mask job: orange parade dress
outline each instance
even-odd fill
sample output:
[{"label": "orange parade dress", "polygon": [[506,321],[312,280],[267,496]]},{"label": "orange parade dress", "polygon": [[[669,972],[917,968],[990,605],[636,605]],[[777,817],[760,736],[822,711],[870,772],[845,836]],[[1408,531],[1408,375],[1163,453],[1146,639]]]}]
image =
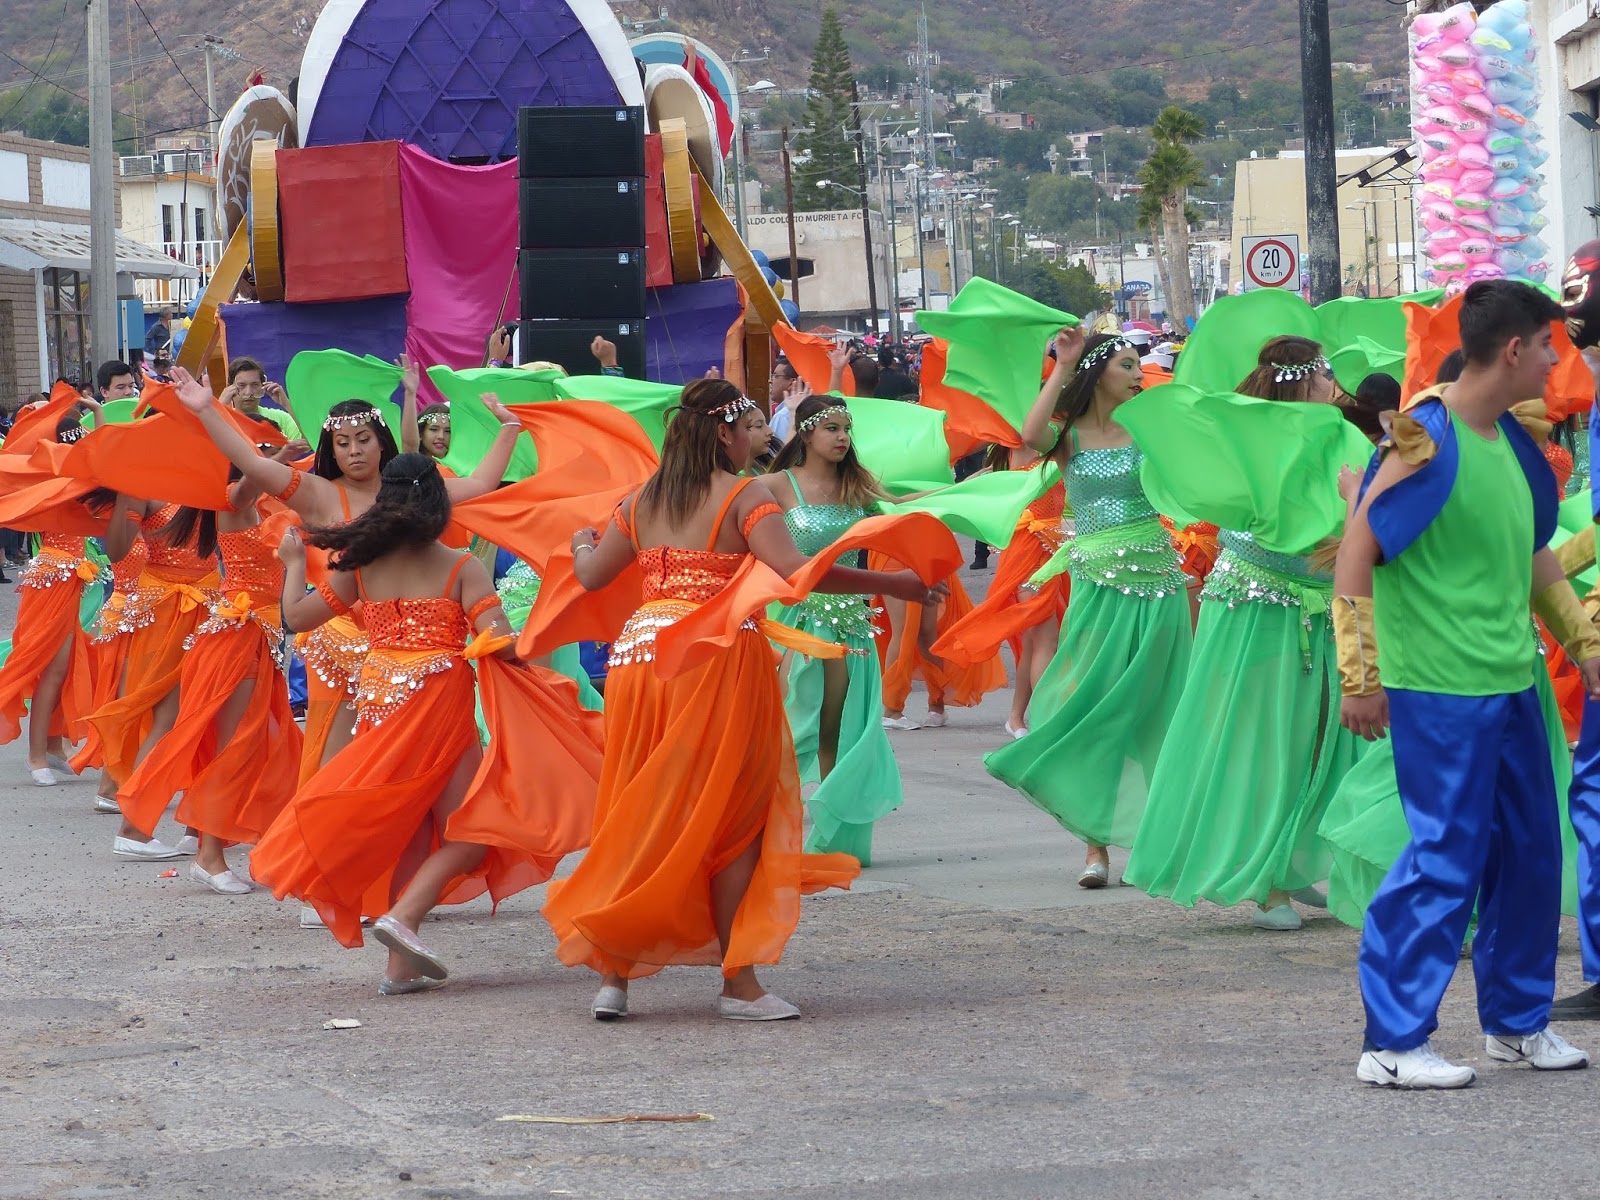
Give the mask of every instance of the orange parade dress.
[{"label": "orange parade dress", "polygon": [[[777,656],[753,617],[740,625],[729,644],[678,675],[663,679],[656,668],[657,635],[716,598],[735,580],[749,553],[715,553],[717,531],[745,480],[730,493],[703,552],[663,546],[640,549],[632,525],[619,507],[613,519],[633,542],[643,581],[643,602],[613,642],[606,689],[606,749],[590,850],[568,879],[551,883],[543,913],[557,936],[560,961],[632,978],[648,976],[669,965],[720,965],[725,976],[751,965],[776,963],[798,924],[801,893],[848,885],[861,871],[858,861],[845,854],[803,855],[799,775],[776,669]],[[712,913],[710,881],[760,839],[761,849],[753,878],[736,914],[726,954],[719,946]],[[743,524],[746,535],[758,520],[782,513],[770,502],[755,509]]]},{"label": "orange parade dress", "polygon": [[1030,578],[1052,558],[1064,541],[1065,483],[1058,481],[1022,513],[1011,540],[998,557],[994,579],[984,600],[942,633],[932,650],[946,661],[965,666],[982,663],[994,657],[1002,644],[1010,642],[1014,657],[1020,657],[1022,633],[1052,618],[1058,622],[1064,617],[1070,593],[1070,577],[1065,571],[1036,588],[1029,585]]},{"label": "orange parade dress", "polygon": [[[903,711],[915,678],[924,680],[931,709],[943,706],[975,707],[987,693],[1005,688],[1009,679],[997,648],[987,656],[970,662],[946,660],[941,668],[924,656],[917,640],[923,605],[907,601],[905,623],[895,660],[883,662],[883,704],[888,711]],[[940,607],[936,629],[936,644],[974,611],[974,605],[957,575],[953,574],[944,580],[951,591]],[[899,564],[880,552],[868,551],[868,569],[888,571],[898,569]],[[887,654],[887,635],[880,637],[880,652]]]},{"label": "orange parade dress", "polygon": [[[303,738],[292,714],[278,655],[282,634],[279,600],[284,569],[276,557],[276,523],[217,535],[224,587],[210,602],[208,617],[187,640],[180,681],[180,710],[175,724],[118,790],[117,800],[125,817],[140,830],[153,830],[174,794],[184,792],[176,817],[180,823],[231,842],[254,842],[294,795]],[[235,690],[253,684],[248,705],[227,744],[217,745],[216,721]]]},{"label": "orange parade dress", "polygon": [[85,537],[44,533],[38,554],[25,567],[17,585],[21,596],[12,638],[12,649],[0,672],[0,745],[18,738],[22,721],[41,676],[64,645],[70,646],[67,674],[58,705],[50,717],[48,734],[76,741],[85,737],[94,694],[93,667],[88,640],[80,624],[80,602],[84,585],[98,576],[98,568],[85,557]]},{"label": "orange parade dress", "polygon": [[95,711],[89,718],[99,737],[105,770],[119,785],[131,776],[139,749],[151,729],[153,708],[179,685],[186,641],[208,614],[211,594],[220,584],[215,558],[200,559],[192,545],[172,546],[158,534],[178,513],[178,504],[166,504],[153,516],[140,521],[148,559],[137,584],[138,604],[147,607],[151,620],[130,635],[121,693]]},{"label": "orange parade dress", "polygon": [[[90,645],[94,690],[89,712],[93,713],[116,699],[122,684],[132,634],[153,621],[148,594],[140,591],[138,584],[147,562],[147,547],[142,536],[136,536],[122,559],[112,564],[112,591],[101,607]],[[103,751],[98,732],[87,722],[88,737],[71,761],[75,772],[103,766]]]},{"label": "orange parade dress", "polygon": [[[478,663],[491,744],[460,807],[448,820],[450,839],[489,845],[489,854],[475,872],[446,886],[441,902],[460,903],[487,892],[496,900],[549,879],[561,857],[587,844],[602,756],[599,715],[582,713],[573,682],[537,667],[524,669],[491,656],[505,641],[480,636],[467,645],[475,618],[500,604],[492,592],[467,612],[450,596],[464,554],[439,597],[362,601],[371,644],[356,689],[357,716],[353,741],[304,784],[258,842],[250,860],[251,874],[278,897],[293,896],[315,907],[334,936],[349,948],[362,945],[360,918],[386,913],[401,885],[394,871],[418,829],[424,826],[463,757],[479,750],[471,659]],[[318,590],[336,612],[344,607],[326,583]],[[440,845],[440,830],[433,828],[433,847]]]},{"label": "orange parade dress", "polygon": [[[321,768],[331,728],[341,708],[355,708],[358,683],[370,643],[362,621],[362,606],[358,604],[315,629],[297,636],[294,645],[307,667],[307,708],[298,781],[302,786]],[[315,586],[328,578],[327,553],[308,545],[308,579]],[[345,522],[351,519],[349,501],[342,480],[335,481]],[[276,498],[285,502],[298,486],[301,476],[297,473],[294,483]]]}]

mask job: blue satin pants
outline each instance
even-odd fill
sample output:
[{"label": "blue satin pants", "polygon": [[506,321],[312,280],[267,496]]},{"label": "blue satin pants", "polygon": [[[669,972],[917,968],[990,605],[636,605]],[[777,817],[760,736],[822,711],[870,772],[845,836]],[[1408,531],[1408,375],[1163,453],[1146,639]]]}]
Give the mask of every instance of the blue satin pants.
[{"label": "blue satin pants", "polygon": [[1574,759],[1572,784],[1569,793],[1569,818],[1577,840],[1577,861],[1576,865],[1579,929],[1584,980],[1590,983],[1600,983],[1600,703],[1586,699],[1579,739]]},{"label": "blue satin pants", "polygon": [[1527,1035],[1545,1027],[1553,998],[1559,922],[1561,857],[1556,796],[1544,719],[1535,690],[1514,694],[1472,697],[1388,689],[1397,784],[1412,837],[1373,898],[1365,918],[1359,961],[1368,1046],[1404,1052],[1423,1044],[1437,1027],[1437,1008],[1452,977],[1476,901],[1480,919],[1472,956],[1482,1030],[1489,1035]]}]

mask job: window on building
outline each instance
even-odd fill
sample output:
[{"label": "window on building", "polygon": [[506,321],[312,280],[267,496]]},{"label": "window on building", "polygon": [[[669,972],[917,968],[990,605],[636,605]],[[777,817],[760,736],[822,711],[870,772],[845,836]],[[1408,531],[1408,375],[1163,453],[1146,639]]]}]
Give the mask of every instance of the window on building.
[{"label": "window on building", "polygon": [[92,378],[90,347],[87,338],[86,313],[88,290],[86,277],[75,271],[44,268],[43,275],[46,333],[51,378],[68,377],[80,383]]},{"label": "window on building", "polygon": [[179,240],[179,234],[174,206],[165,204],[161,208],[162,234],[163,243],[169,245]]},{"label": "window on building", "polygon": [[196,208],[194,215],[194,221],[195,239],[197,243],[202,243],[208,240],[207,227],[207,216],[205,208]]}]

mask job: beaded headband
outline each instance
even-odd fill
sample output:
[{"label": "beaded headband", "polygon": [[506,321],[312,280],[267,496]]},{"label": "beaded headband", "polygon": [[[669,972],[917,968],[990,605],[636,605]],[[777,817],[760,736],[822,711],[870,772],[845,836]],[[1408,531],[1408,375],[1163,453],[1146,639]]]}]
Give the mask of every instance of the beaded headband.
[{"label": "beaded headband", "polygon": [[80,423],[58,432],[55,440],[60,444],[72,444],[85,437],[89,431],[85,426]]},{"label": "beaded headband", "polygon": [[381,423],[381,413],[375,408],[359,412],[327,417],[322,426],[323,432],[333,432],[343,429],[356,427],[367,424]]},{"label": "beaded headband", "polygon": [[821,424],[837,416],[849,416],[849,409],[842,405],[832,405],[817,412],[800,423],[799,430],[803,433],[808,433]]},{"label": "beaded headband", "polygon": [[1314,374],[1332,369],[1326,357],[1320,355],[1310,362],[1288,364],[1270,363],[1264,364],[1275,372],[1274,378],[1276,383],[1299,382]]},{"label": "beaded headband", "polygon": [[753,410],[757,407],[755,403],[747,397],[740,395],[736,399],[718,407],[707,410],[706,416],[720,416],[724,423],[732,423],[737,420],[745,413]]},{"label": "beaded headband", "polygon": [[1117,337],[1098,346],[1083,357],[1076,368],[1080,371],[1088,370],[1101,361],[1125,349],[1133,349],[1133,344],[1126,339]]},{"label": "beaded headband", "polygon": [[451,419],[449,411],[432,413],[422,417],[418,420],[420,425],[426,427],[432,427],[436,425],[448,424]]}]

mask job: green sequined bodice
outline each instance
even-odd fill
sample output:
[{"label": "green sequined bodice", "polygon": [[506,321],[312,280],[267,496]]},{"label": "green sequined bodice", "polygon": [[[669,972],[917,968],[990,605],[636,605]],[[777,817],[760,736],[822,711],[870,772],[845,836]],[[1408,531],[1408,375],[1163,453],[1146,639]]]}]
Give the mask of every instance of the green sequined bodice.
[{"label": "green sequined bodice", "polygon": [[[860,640],[871,640],[873,629],[872,624],[873,610],[869,609],[864,596],[817,594],[806,597],[791,610],[791,624],[813,626],[809,631],[831,639],[850,637]],[[799,550],[808,556],[816,555],[870,514],[867,510],[844,504],[807,505],[802,498],[796,507],[784,511],[784,521]],[[858,552],[850,551],[837,560],[844,565],[853,566]]]},{"label": "green sequined bodice", "polygon": [[[1313,572],[1306,556],[1279,553],[1264,548],[1248,532],[1223,530],[1217,539],[1222,550],[1201,594],[1204,600],[1225,602],[1230,609],[1241,604],[1266,604],[1299,609],[1301,631],[1302,667],[1308,673],[1314,664],[1310,641],[1314,618],[1326,619],[1331,601],[1332,575]],[[1324,624],[1322,636],[1331,638],[1331,626]]]},{"label": "green sequined bodice", "polygon": [[1186,588],[1188,579],[1181,570],[1179,558],[1143,488],[1139,477],[1144,455],[1135,444],[1123,447],[1079,450],[1068,460],[1064,474],[1068,502],[1075,520],[1074,539],[1064,547],[1073,579],[1116,588],[1126,594],[1158,598]]},{"label": "green sequined bodice", "polygon": [[541,583],[540,578],[528,564],[518,558],[505,572],[495,586],[503,607],[507,613],[530,610],[538,596]]}]

